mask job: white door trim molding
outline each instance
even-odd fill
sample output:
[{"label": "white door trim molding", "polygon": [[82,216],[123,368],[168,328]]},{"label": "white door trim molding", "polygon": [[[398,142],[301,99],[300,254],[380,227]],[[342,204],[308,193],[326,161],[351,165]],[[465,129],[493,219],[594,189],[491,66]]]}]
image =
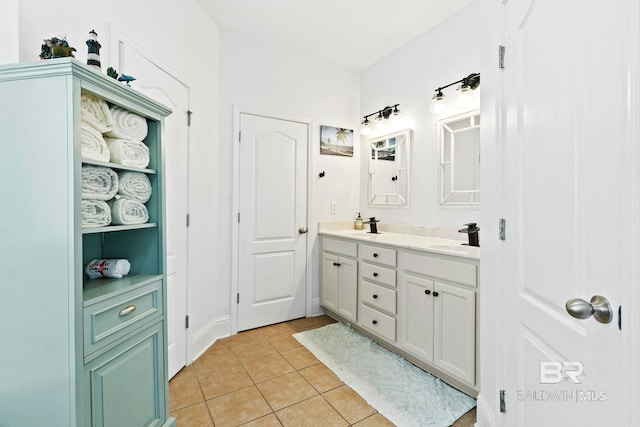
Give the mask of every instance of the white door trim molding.
[{"label": "white door trim molding", "polygon": [[233,104],[233,138],[232,161],[233,166],[232,185],[232,223],[231,256],[232,260],[231,269],[231,287],[230,310],[231,320],[230,335],[238,333],[238,317],[237,295],[239,291],[239,228],[238,218],[239,212],[240,186],[239,174],[240,166],[239,150],[240,136],[240,114],[248,114],[302,123],[307,125],[307,139],[308,143],[307,158],[307,222],[308,234],[306,250],[306,262],[305,275],[306,279],[305,296],[305,315],[310,316],[312,312],[312,266],[311,257],[313,253],[313,244],[317,238],[317,226],[313,209],[313,199],[312,172],[313,168],[312,139],[313,121],[308,119],[263,109],[255,108],[249,108]]}]

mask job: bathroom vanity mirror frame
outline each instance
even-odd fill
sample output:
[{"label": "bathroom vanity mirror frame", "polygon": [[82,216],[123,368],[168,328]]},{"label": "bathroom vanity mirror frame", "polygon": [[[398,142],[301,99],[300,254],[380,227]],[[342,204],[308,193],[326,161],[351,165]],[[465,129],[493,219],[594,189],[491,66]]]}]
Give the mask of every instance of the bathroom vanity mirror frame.
[{"label": "bathroom vanity mirror frame", "polygon": [[437,128],[437,136],[439,155],[439,181],[438,196],[440,204],[446,206],[479,207],[480,203],[480,110],[475,110],[439,120]]},{"label": "bathroom vanity mirror frame", "polygon": [[409,194],[409,160],[411,133],[410,128],[397,132],[368,139],[369,156],[368,204],[372,206],[407,207]]}]

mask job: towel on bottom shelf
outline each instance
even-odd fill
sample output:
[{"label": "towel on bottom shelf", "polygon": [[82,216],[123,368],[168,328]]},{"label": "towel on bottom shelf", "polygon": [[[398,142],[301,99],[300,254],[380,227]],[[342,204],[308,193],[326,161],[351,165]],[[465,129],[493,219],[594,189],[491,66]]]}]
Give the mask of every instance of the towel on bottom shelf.
[{"label": "towel on bottom shelf", "polygon": [[118,175],[111,168],[96,166],[82,166],[82,199],[89,200],[99,200],[106,201],[112,199],[118,191]]},{"label": "towel on bottom shelf", "polygon": [[95,200],[81,200],[81,224],[83,228],[100,227],[109,225],[112,219],[110,206],[105,201]]},{"label": "towel on bottom shelf", "polygon": [[148,211],[145,205],[138,201],[123,197],[108,201],[111,208],[112,224],[119,225],[127,225],[142,224],[148,222],[149,218]]},{"label": "towel on bottom shelf", "polygon": [[152,189],[150,181],[146,174],[139,172],[133,172],[127,171],[118,173],[118,194],[138,201],[145,204],[150,198],[152,193]]},{"label": "towel on bottom shelf", "polygon": [[105,139],[109,148],[111,162],[133,167],[146,168],[149,164],[150,160],[148,147],[143,143],[144,142],[119,138],[112,138],[106,137]]},{"label": "towel on bottom shelf", "polygon": [[109,150],[102,134],[89,124],[83,121],[81,124],[81,154],[83,158],[88,159],[106,162],[109,162],[110,158]]},{"label": "towel on bottom shelf", "polygon": [[95,259],[86,264],[85,272],[89,278],[95,279],[96,278],[121,278],[129,274],[130,268],[130,262],[125,259]]}]

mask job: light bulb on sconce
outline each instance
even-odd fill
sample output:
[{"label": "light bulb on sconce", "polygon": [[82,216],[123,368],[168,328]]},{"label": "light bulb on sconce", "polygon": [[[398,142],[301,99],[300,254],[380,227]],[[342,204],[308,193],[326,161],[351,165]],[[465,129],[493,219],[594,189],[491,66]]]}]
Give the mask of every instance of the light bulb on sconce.
[{"label": "light bulb on sconce", "polygon": [[448,110],[448,107],[445,96],[442,90],[456,84],[460,83],[459,87],[456,90],[456,97],[455,104],[460,107],[466,107],[470,105],[473,99],[472,96],[472,91],[478,88],[480,83],[480,73],[473,73],[465,77],[452,83],[443,86],[436,89],[429,107],[430,111],[436,114],[441,114]]},{"label": "light bulb on sconce", "polygon": [[376,132],[381,132],[385,131],[390,127],[398,127],[400,111],[398,108],[399,104],[394,104],[396,105],[386,107],[373,113],[363,116],[363,120],[361,123],[360,133],[365,136],[371,134],[371,122],[368,118],[375,115],[376,117],[373,121],[373,127]]}]

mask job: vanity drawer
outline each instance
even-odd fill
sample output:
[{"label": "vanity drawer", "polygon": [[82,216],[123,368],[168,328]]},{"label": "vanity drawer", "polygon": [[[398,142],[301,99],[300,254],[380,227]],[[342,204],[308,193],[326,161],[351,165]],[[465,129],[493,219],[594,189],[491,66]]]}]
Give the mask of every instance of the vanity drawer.
[{"label": "vanity drawer", "polygon": [[396,291],[362,280],[360,284],[359,294],[363,302],[371,306],[382,310],[394,315],[396,314]]},{"label": "vanity drawer", "polygon": [[360,246],[361,258],[364,260],[373,262],[394,267],[396,266],[396,250],[361,244]]},{"label": "vanity drawer", "polygon": [[160,280],[118,295],[83,308],[84,335],[84,354],[87,356],[133,331],[148,321],[161,316],[163,310],[162,281]]},{"label": "vanity drawer", "polygon": [[357,243],[324,237],[323,236],[322,243],[322,249],[325,251],[336,253],[341,255],[348,256],[353,258],[357,258],[358,249],[357,248]]},{"label": "vanity drawer", "polygon": [[406,253],[403,257],[403,270],[407,272],[417,273],[423,275],[475,287],[477,286],[477,266],[460,262],[451,261],[435,258],[429,256]]},{"label": "vanity drawer", "polygon": [[369,330],[391,342],[395,342],[396,334],[396,319],[366,305],[361,303],[359,306],[359,324]]},{"label": "vanity drawer", "polygon": [[362,278],[369,280],[375,281],[392,287],[396,287],[396,270],[361,262],[360,265],[360,274]]}]

